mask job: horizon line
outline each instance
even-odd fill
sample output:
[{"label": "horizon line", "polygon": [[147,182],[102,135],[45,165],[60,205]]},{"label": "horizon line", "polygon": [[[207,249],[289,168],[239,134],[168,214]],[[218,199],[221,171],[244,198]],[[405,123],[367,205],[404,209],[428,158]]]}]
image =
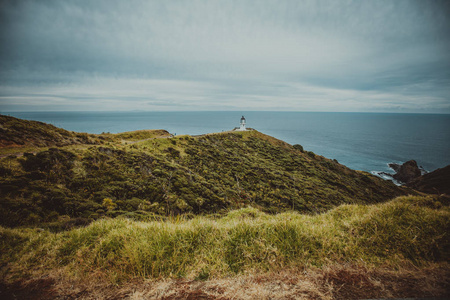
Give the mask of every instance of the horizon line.
[{"label": "horizon line", "polygon": [[46,110],[38,111],[16,110],[9,111],[0,111],[0,115],[4,115],[10,113],[67,113],[71,112],[76,113],[187,113],[210,112],[215,112],[213,113],[222,112],[237,112],[241,113],[252,112],[260,112],[283,113],[354,113],[377,114],[417,114],[424,115],[428,114],[439,115],[450,115],[450,113],[442,112],[382,112],[360,111],[300,111],[284,110],[186,110],[160,110],[156,111],[146,110]]}]

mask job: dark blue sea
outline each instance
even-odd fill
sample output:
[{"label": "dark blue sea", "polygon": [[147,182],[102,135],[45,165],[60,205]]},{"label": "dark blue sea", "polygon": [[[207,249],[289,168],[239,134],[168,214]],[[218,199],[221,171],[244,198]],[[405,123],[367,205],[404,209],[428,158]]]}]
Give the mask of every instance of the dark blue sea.
[{"label": "dark blue sea", "polygon": [[243,114],[247,121],[247,126],[292,144],[301,144],[305,149],[338,161],[352,169],[373,172],[378,171],[391,172],[387,164],[392,162],[401,163],[413,159],[426,170],[431,171],[450,164],[450,115],[438,114],[347,113],[295,112],[12,112],[2,113],[25,119],[43,121],[68,130],[92,133],[109,132],[113,133],[143,129],[165,129],[172,133],[195,135],[229,130],[239,125],[240,118]]}]

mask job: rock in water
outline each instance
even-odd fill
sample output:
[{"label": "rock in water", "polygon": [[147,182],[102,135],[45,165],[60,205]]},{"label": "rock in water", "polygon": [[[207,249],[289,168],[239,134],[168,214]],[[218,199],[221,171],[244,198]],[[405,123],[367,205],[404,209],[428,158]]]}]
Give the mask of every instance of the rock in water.
[{"label": "rock in water", "polygon": [[389,163],[388,166],[396,172],[398,172],[401,166],[400,164],[394,163]]},{"label": "rock in water", "polygon": [[395,179],[402,182],[407,183],[416,178],[420,176],[421,176],[421,172],[415,160],[411,160],[406,162],[398,168],[397,173],[392,177]]}]

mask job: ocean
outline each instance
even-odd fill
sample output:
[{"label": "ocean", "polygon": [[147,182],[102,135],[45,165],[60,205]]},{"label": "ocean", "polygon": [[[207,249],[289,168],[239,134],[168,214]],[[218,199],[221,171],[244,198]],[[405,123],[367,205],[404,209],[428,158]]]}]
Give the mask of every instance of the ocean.
[{"label": "ocean", "polygon": [[144,129],[165,129],[172,133],[179,135],[183,134],[196,135],[208,133],[226,131],[238,126],[242,114],[247,119],[247,126],[292,144],[300,144],[307,150],[331,159],[335,159],[352,169],[373,172],[392,172],[387,163],[401,163],[413,159],[428,172],[450,164],[450,115],[438,114],[356,113],[292,112],[263,112],[259,111],[243,112],[203,112],[2,112],[5,114],[24,119],[42,121],[72,131],[95,133],[109,132],[114,133]]}]

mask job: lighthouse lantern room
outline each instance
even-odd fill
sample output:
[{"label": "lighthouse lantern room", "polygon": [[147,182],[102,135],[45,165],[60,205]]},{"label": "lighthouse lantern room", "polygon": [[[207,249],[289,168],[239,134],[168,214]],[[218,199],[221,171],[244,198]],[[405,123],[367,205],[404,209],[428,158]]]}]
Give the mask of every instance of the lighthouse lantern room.
[{"label": "lighthouse lantern room", "polygon": [[244,116],[242,116],[242,118],[240,120],[240,126],[239,130],[242,131],[246,131],[246,120]]}]

